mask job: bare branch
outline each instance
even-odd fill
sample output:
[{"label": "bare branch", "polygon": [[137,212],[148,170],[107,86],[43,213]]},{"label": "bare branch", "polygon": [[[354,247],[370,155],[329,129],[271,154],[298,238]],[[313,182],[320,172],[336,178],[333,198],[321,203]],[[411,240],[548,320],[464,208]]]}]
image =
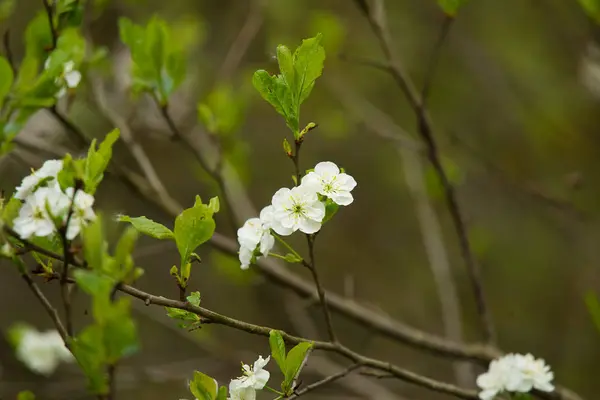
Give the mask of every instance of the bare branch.
[{"label": "bare branch", "polygon": [[327,377],[319,381],[309,385],[305,387],[301,390],[296,391],[295,394],[286,399],[295,399],[307,393],[311,392],[328,384],[336,381],[343,378],[349,374],[353,371],[361,366],[360,364],[354,364],[336,374]]}]

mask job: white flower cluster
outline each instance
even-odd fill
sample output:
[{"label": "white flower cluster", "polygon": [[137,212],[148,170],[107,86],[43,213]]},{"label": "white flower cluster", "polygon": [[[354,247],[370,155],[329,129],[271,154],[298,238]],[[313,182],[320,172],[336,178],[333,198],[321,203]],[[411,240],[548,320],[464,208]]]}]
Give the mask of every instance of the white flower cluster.
[{"label": "white flower cluster", "polygon": [[255,254],[259,257],[268,255],[274,244],[275,240],[271,233],[271,229],[276,233],[283,236],[287,236],[298,230],[307,234],[312,234],[319,231],[325,214],[325,201],[330,198],[336,205],[345,206],[354,202],[351,192],[357,184],[353,177],[341,171],[336,164],[329,162],[319,162],[314,169],[302,178],[300,185],[291,189],[287,188],[280,189],[272,196],[272,204],[262,209],[259,218],[248,219],[237,233],[240,246],[239,257],[242,269],[247,269]]},{"label": "white flower cluster", "polygon": [[16,349],[16,356],[22,362],[32,371],[42,375],[48,376],[56,369],[60,362],[71,362],[75,359],[65,345],[62,338],[56,330],[40,332],[34,329],[27,329],[22,335]]},{"label": "white flower cluster", "polygon": [[66,233],[67,239],[72,240],[77,236],[85,225],[96,217],[92,207],[94,203],[94,197],[81,190],[77,191],[73,198],[74,188],[68,188],[63,192],[58,184],[57,175],[62,170],[63,164],[61,160],[47,160],[41,168],[25,178],[17,189],[14,198],[24,201],[17,218],[13,221],[14,229],[21,238],[27,239],[33,236],[44,237],[54,234],[57,230],[57,222],[66,223],[71,203],[73,199],[73,210]]},{"label": "white flower cluster", "polygon": [[512,392],[527,393],[534,389],[546,392],[550,392],[554,390],[552,383],[554,377],[553,373],[543,359],[536,359],[530,354],[525,355],[517,354],[508,354],[500,358],[492,361],[487,372],[478,376],[476,383],[481,389],[479,396],[481,400],[492,400],[499,394],[505,392]]},{"label": "white flower cluster", "polygon": [[[248,364],[242,364],[243,376],[231,380],[229,386],[229,395],[228,400],[256,400],[256,391],[264,388],[270,377],[270,373],[266,370],[264,368],[270,359],[270,355],[265,359],[260,355],[251,368]],[[217,381],[213,379],[216,387],[218,390],[218,385]]]},{"label": "white flower cluster", "polygon": [[[63,70],[60,76],[55,79],[55,84],[60,88],[54,97],[61,98],[66,94],[68,89],[73,89],[77,87],[82,79],[82,75],[79,71],[75,69],[75,63],[72,61],[68,61],[63,64]],[[50,59],[48,58],[45,63],[44,68],[49,69]]]}]

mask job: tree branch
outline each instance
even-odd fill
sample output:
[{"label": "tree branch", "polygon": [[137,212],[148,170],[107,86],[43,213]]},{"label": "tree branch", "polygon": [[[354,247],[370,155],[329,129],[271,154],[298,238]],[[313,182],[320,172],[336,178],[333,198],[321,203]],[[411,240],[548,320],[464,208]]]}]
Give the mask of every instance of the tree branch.
[{"label": "tree branch", "polygon": [[427,111],[423,104],[423,100],[417,91],[413,82],[404,69],[392,49],[391,38],[386,23],[383,0],[378,0],[375,7],[367,7],[366,11],[361,7],[370,24],[372,29],[380,44],[389,67],[389,71],[408,101],[417,118],[417,130],[426,146],[426,154],[436,173],[443,188],[448,209],[458,238],[461,254],[467,268],[470,281],[475,297],[478,312],[484,332],[485,341],[493,345],[496,340],[491,316],[485,298],[480,268],[474,257],[468,237],[467,228],[456,197],[455,189],[448,177],[442,164],[440,153],[433,131],[433,124]]},{"label": "tree branch", "polygon": [[328,384],[336,381],[346,376],[356,369],[360,367],[360,364],[354,364],[336,374],[327,377],[321,380],[309,385],[305,387],[301,390],[296,391],[293,395],[287,398],[288,400],[295,399],[305,394],[313,391],[319,388]]}]

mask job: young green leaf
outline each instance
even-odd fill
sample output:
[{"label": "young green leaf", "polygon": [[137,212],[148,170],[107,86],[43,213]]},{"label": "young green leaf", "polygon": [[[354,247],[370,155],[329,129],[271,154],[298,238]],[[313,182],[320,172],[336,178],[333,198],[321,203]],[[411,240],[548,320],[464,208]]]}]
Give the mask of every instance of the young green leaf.
[{"label": "young green leaf", "polygon": [[294,389],[295,383],[309,355],[311,349],[313,345],[309,342],[301,342],[290,350],[286,358],[284,378],[284,382],[282,386],[287,394]]},{"label": "young green leaf", "polygon": [[294,102],[293,93],[282,76],[278,75],[270,75],[266,70],[259,70],[254,73],[252,82],[254,86],[259,92],[263,98],[273,106],[278,113],[285,117],[286,123],[296,136],[299,131],[299,121],[297,108]]},{"label": "young green leaf", "polygon": [[225,386],[221,386],[219,389],[216,399],[217,400],[227,400],[227,393],[228,395],[227,389]]},{"label": "young green leaf", "polygon": [[452,17],[456,16],[456,15],[458,11],[468,0],[438,0],[438,4],[442,9],[448,16]]},{"label": "young green leaf", "polygon": [[0,211],[0,221],[8,225],[12,224],[13,220],[18,216],[20,208],[22,207],[22,202],[14,197],[9,200],[7,204],[3,205]]},{"label": "young green leaf", "polygon": [[85,190],[88,193],[93,194],[104,177],[104,173],[112,157],[112,149],[113,145],[120,136],[120,130],[116,129],[107,134],[107,135],[97,150],[95,141],[92,142],[89,149],[85,164],[84,180]]},{"label": "young green leaf", "polygon": [[79,365],[83,371],[88,381],[88,388],[92,393],[99,394],[105,394],[109,391],[105,371],[105,366],[106,356],[104,348],[102,328],[97,325],[90,325],[83,330],[79,335],[72,340],[71,345],[71,350]]},{"label": "young green leaf", "polygon": [[271,350],[271,354],[273,358],[276,362],[283,374],[285,374],[286,370],[285,366],[286,364],[286,352],[285,343],[282,336],[280,332],[276,330],[271,330],[269,334],[269,342]]},{"label": "young green leaf", "polygon": [[186,298],[189,303],[193,305],[198,306],[200,305],[201,298],[200,297],[200,292],[196,291],[194,292],[193,292]]},{"label": "young green leaf", "polygon": [[4,99],[10,91],[14,78],[13,71],[9,63],[6,58],[0,56],[0,106],[1,108],[4,102]]},{"label": "young green leaf", "polygon": [[324,65],[325,55],[325,51],[321,44],[322,35],[318,33],[315,37],[303,40],[301,46],[296,49],[293,58],[296,77],[296,82],[295,90],[298,108],[309,95],[313,88],[316,80],[322,73]]},{"label": "young green leaf", "polygon": [[174,239],[174,235],[172,231],[168,228],[161,224],[149,219],[144,216],[136,217],[132,217],[121,215],[118,219],[122,222],[129,222],[136,229],[141,233],[154,238],[162,240],[167,239]]},{"label": "young green leaf", "polygon": [[218,384],[216,380],[198,371],[195,371],[193,380],[189,383],[190,390],[195,397],[199,400],[214,400],[217,398]]},{"label": "young green leaf", "polygon": [[83,232],[84,254],[84,258],[88,265],[93,270],[101,270],[104,265],[104,256],[106,252],[107,245],[104,240],[104,234],[101,217],[97,217],[96,219],[84,228]]},{"label": "young green leaf", "polygon": [[122,234],[115,248],[113,267],[112,271],[108,271],[109,275],[116,279],[118,281],[129,282],[135,266],[132,255],[138,236],[138,232],[135,228],[130,226]]},{"label": "young green leaf", "polygon": [[21,391],[17,396],[17,400],[35,400],[35,395],[30,391]]},{"label": "young green leaf", "polygon": [[180,215],[176,217],[174,227],[174,235],[177,247],[180,254],[182,267],[187,263],[192,253],[196,248],[210,239],[214,233],[215,227],[215,222],[213,218],[213,211],[209,206],[202,204],[196,204],[194,207],[184,210]]},{"label": "young green leaf", "polygon": [[286,262],[291,263],[297,263],[302,262],[302,257],[301,259],[298,255],[291,253],[287,253],[284,258]]},{"label": "young green leaf", "polygon": [[136,352],[139,348],[139,344],[137,338],[137,332],[135,324],[131,316],[131,308],[130,299],[121,298],[117,301],[112,303],[105,323],[103,327],[104,339],[104,343],[106,350],[106,363],[113,364],[120,359],[128,356]]}]

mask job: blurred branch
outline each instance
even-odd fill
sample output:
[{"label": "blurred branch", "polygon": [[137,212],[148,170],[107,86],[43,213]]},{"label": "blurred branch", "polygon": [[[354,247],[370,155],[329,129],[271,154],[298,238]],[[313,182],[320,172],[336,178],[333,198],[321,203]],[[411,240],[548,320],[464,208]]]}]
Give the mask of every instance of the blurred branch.
[{"label": "blurred branch", "polygon": [[[291,293],[286,293],[283,303],[286,310],[286,314],[290,316],[289,320],[294,330],[304,337],[318,337],[318,331],[303,302]],[[356,375],[352,380],[344,380],[341,384],[356,393],[361,394],[363,398],[375,398],[378,400],[407,400],[397,396],[386,388],[372,381]],[[307,367],[311,367],[324,376],[334,375],[334,371],[340,371],[342,366],[328,358],[311,355],[311,362],[307,364]]]},{"label": "blurred branch", "polygon": [[[398,144],[397,149],[402,164],[406,182],[415,204],[421,235],[435,283],[440,303],[442,319],[446,338],[459,342],[463,340],[461,308],[457,289],[452,274],[448,254],[444,244],[441,226],[427,193],[423,168],[418,154]],[[328,81],[328,86],[335,96],[350,113],[357,116],[376,134],[382,137],[393,136],[404,136],[409,135],[389,119],[387,115],[363,98],[352,92],[348,85],[331,77]],[[462,386],[469,386],[475,381],[473,369],[470,365],[464,362],[455,362],[454,369],[457,381]]]},{"label": "blurred branch", "polygon": [[443,44],[450,30],[454,20],[452,16],[445,15],[439,33],[436,43],[434,47],[427,67],[423,85],[421,91],[420,98],[421,96],[421,109],[425,109],[429,94],[441,52]]},{"label": "blurred branch", "polygon": [[400,61],[392,49],[392,41],[387,25],[383,0],[376,0],[370,6],[363,2],[358,2],[380,44],[389,67],[389,71],[408,101],[417,118],[417,130],[427,148],[426,154],[434,169],[443,187],[448,209],[452,219],[459,242],[461,253],[468,271],[471,285],[475,296],[479,317],[484,330],[485,341],[492,344],[496,341],[492,318],[485,299],[480,268],[476,261],[472,251],[465,222],[456,197],[455,189],[450,181],[442,164],[439,148],[434,135],[432,122],[423,100],[417,91],[413,82],[404,70]]},{"label": "blurred branch", "polygon": [[240,64],[250,45],[259,31],[264,21],[263,9],[266,5],[267,0],[251,0],[250,10],[236,38],[230,47],[222,64],[219,70],[217,81],[225,81],[230,79]]}]

